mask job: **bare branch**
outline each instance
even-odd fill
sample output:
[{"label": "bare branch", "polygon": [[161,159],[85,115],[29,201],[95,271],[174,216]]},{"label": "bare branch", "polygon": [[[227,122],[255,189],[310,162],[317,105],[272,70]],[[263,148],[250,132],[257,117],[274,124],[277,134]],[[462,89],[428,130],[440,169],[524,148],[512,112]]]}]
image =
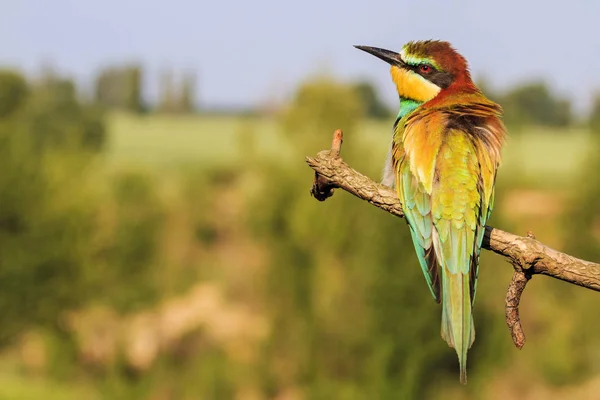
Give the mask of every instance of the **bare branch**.
[{"label": "bare branch", "polygon": [[[527,282],[533,274],[542,274],[596,291],[600,291],[600,264],[582,260],[556,250],[542,244],[531,234],[526,237],[521,237],[486,225],[483,248],[490,250],[506,258],[515,268],[515,274],[508,290],[506,301],[506,319],[515,343],[519,349],[523,346],[525,339],[520,323],[518,312],[520,297]],[[341,130],[336,130],[332,144],[332,149],[319,152],[315,158],[307,157],[306,161],[315,172],[315,179],[310,193],[321,202],[333,195],[333,188],[340,188],[363,200],[398,217],[404,217],[401,204],[394,189],[377,183],[353,169],[340,158],[339,153],[343,137]]]}]

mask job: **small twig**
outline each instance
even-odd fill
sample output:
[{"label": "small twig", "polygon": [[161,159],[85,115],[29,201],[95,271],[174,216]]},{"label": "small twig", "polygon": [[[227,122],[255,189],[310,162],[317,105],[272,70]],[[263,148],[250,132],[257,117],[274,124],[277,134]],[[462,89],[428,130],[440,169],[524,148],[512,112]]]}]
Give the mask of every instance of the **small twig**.
[{"label": "small twig", "polygon": [[340,129],[336,129],[334,132],[332,141],[331,150],[331,156],[336,157],[340,157],[341,147],[343,143],[343,131]]},{"label": "small twig", "polygon": [[[506,296],[506,320],[515,344],[518,348],[522,348],[525,342],[525,337],[520,322],[518,308],[521,296],[528,280],[535,274],[542,274],[596,291],[600,291],[600,264],[582,260],[550,248],[537,241],[530,231],[526,237],[522,237],[487,226],[482,247],[503,256],[516,268]],[[340,188],[398,217],[404,217],[401,204],[395,191],[391,188],[376,183],[348,166],[339,156],[342,142],[342,130],[335,131],[331,150],[320,152],[315,158],[307,157],[306,161],[315,172],[315,178],[311,192],[314,197],[322,201],[333,195],[333,188]]]},{"label": "small twig", "polygon": [[524,272],[515,270],[510,284],[507,291],[506,300],[506,307],[505,311],[506,321],[510,331],[512,339],[516,347],[520,349],[525,345],[525,335],[520,321],[519,310],[519,305],[521,296],[530,277]]},{"label": "small twig", "polygon": [[[334,192],[335,185],[330,184],[328,179],[320,175],[315,170],[315,174],[312,187],[310,192],[313,197],[320,201],[323,201],[332,196]],[[334,133],[330,152],[330,156],[335,158],[339,157],[341,151],[341,147],[343,142],[343,131],[340,129],[336,129]]]}]

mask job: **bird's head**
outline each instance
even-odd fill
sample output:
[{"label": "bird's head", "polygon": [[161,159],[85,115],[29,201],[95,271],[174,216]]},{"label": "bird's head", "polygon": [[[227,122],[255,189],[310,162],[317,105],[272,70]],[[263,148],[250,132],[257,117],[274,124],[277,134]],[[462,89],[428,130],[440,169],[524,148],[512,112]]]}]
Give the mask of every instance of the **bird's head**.
[{"label": "bird's head", "polygon": [[367,52],[391,64],[391,71],[392,79],[396,85],[399,96],[419,102],[426,102],[431,100],[444,90],[461,85],[471,87],[473,86],[465,58],[456,51],[448,42],[442,41],[430,40],[426,41],[413,41],[406,44],[399,53],[379,48],[366,46],[354,46],[359,49]]}]

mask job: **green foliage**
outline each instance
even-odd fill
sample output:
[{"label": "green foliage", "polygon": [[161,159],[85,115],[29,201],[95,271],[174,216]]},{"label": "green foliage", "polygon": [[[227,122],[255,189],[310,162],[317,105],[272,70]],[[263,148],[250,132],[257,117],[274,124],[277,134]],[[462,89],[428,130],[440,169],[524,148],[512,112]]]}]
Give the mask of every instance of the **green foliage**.
[{"label": "green foliage", "polygon": [[313,151],[317,149],[315,145],[317,140],[322,143],[322,138],[328,133],[333,133],[334,129],[341,128],[349,133],[355,130],[364,113],[365,107],[360,98],[357,91],[348,85],[323,78],[318,78],[301,85],[295,94],[290,105],[281,116],[281,120],[284,132],[291,138],[297,146],[306,151]]},{"label": "green foliage", "polygon": [[56,159],[47,159],[31,162],[31,153],[8,141],[6,136],[2,140],[0,162],[3,172],[0,181],[0,249],[2,256],[0,260],[0,311],[4,317],[0,335],[2,340],[31,324],[54,325],[60,310],[78,305],[86,296],[80,284],[84,279],[82,266],[85,262],[86,247],[93,230],[93,220],[85,201],[77,176],[66,169],[76,166],[57,165]]},{"label": "green foliage", "polygon": [[360,98],[366,109],[366,116],[371,118],[380,119],[390,118],[392,114],[385,104],[379,98],[376,88],[369,82],[363,81],[355,84],[354,86],[357,91]]},{"label": "green foliage", "polygon": [[32,91],[22,115],[22,125],[31,136],[35,146],[39,149],[48,149],[62,151],[66,150],[73,151],[89,151],[96,153],[103,149],[106,140],[105,129],[102,119],[102,114],[100,110],[92,106],[83,104],[78,101],[75,87],[72,81],[57,78],[43,82]]},{"label": "green foliage", "polygon": [[532,81],[517,85],[504,92],[500,92],[494,89],[486,77],[479,77],[476,83],[483,93],[490,99],[500,104],[504,110],[504,121],[512,134],[527,127],[538,126],[549,128],[563,128],[573,125],[574,119],[571,103],[567,98],[562,98],[553,93],[547,83],[542,81]]},{"label": "green foliage", "polygon": [[157,275],[159,268],[157,264],[160,235],[164,222],[164,210],[156,191],[156,184],[152,177],[142,173],[125,172],[116,176],[111,184],[114,209],[110,210],[114,219],[114,226],[103,247],[100,251],[103,267],[102,273],[96,276],[93,283],[97,288],[100,299],[121,312],[127,312],[149,306],[161,298],[160,291],[160,281]]},{"label": "green foliage", "polygon": [[569,250],[575,255],[583,259],[596,260],[600,260],[600,181],[597,177],[597,172],[600,168],[600,156],[597,155],[600,148],[600,140],[594,138],[587,159],[586,167],[580,177],[578,190],[579,194],[570,211],[570,214],[564,219],[568,223],[569,231],[565,236],[568,240]]},{"label": "green foliage", "polygon": [[5,85],[7,90],[3,91],[2,102],[3,111],[0,120],[0,167],[3,172],[0,176],[0,278],[0,310],[4,321],[0,328],[0,338],[5,341],[24,328],[32,325],[55,326],[59,313],[65,309],[75,307],[86,299],[85,270],[94,224],[92,203],[86,192],[88,188],[84,181],[85,171],[92,154],[100,149],[104,141],[104,129],[102,123],[93,110],[77,101],[74,86],[70,81],[55,78],[30,86],[23,78],[11,72],[5,72],[0,75],[0,86]]},{"label": "green foliage", "polygon": [[514,88],[503,95],[497,97],[497,101],[501,104],[504,109],[505,115],[504,119],[506,124],[510,127],[520,127],[530,125],[536,125],[554,127],[565,127],[572,123],[573,118],[572,114],[570,101],[566,99],[557,97],[551,92],[547,84],[543,82],[531,82]]},{"label": "green foliage", "polygon": [[[548,351],[539,354],[542,364],[541,373],[548,383],[555,385],[562,385],[582,381],[600,372],[600,366],[597,361],[597,352],[600,347],[600,341],[594,333],[600,329],[600,322],[592,317],[597,311],[596,302],[597,294],[569,285],[552,282],[547,285],[544,314],[546,320],[545,334]],[[564,251],[576,257],[588,260],[597,261],[600,257],[600,182],[597,178],[597,172],[600,167],[600,159],[598,152],[600,145],[599,138],[595,138],[588,143],[588,154],[586,158],[585,167],[579,175],[579,179],[573,179],[576,196],[560,218],[561,236],[564,241]]]},{"label": "green foliage", "polygon": [[588,121],[588,125],[591,131],[596,134],[600,133],[600,93],[597,93],[594,98],[591,110],[589,116]]},{"label": "green foliage", "polygon": [[16,72],[8,70],[0,70],[0,118],[7,118],[13,113],[21,108],[23,103],[26,99],[28,94],[28,86],[23,76]]}]

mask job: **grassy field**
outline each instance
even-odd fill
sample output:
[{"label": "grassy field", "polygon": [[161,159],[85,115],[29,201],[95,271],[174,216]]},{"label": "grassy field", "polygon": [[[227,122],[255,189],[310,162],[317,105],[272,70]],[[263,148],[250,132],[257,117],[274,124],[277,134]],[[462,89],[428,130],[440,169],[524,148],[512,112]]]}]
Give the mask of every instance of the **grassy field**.
[{"label": "grassy field", "polygon": [[[243,118],[214,116],[146,116],[141,117],[114,113],[109,120],[110,141],[107,162],[112,167],[130,166],[169,169],[187,165],[209,166],[226,165],[241,155],[247,143],[241,139],[245,136],[252,136],[254,145],[259,154],[267,156],[289,154],[291,144],[283,138],[276,119]],[[510,136],[504,151],[504,160],[500,175],[500,182],[504,181],[545,188],[567,188],[577,179],[579,170],[586,161],[590,147],[590,136],[586,130],[572,128],[567,131],[560,131],[537,128]],[[390,138],[390,121],[365,121],[357,134],[374,148],[375,154],[381,153],[381,165],[384,160]],[[330,137],[328,132],[323,132],[323,149],[328,146]],[[352,132],[346,132],[345,145],[352,146]]]},{"label": "grassy field", "polygon": [[242,118],[190,116],[153,116],[141,117],[123,114],[113,114],[109,119],[110,142],[107,157],[108,165],[120,167],[124,165],[145,166],[153,168],[168,168],[191,163],[204,166],[229,164],[240,152],[240,136],[255,133],[258,150],[270,152],[275,152],[285,144],[278,135],[276,121],[257,119],[247,120]]}]

